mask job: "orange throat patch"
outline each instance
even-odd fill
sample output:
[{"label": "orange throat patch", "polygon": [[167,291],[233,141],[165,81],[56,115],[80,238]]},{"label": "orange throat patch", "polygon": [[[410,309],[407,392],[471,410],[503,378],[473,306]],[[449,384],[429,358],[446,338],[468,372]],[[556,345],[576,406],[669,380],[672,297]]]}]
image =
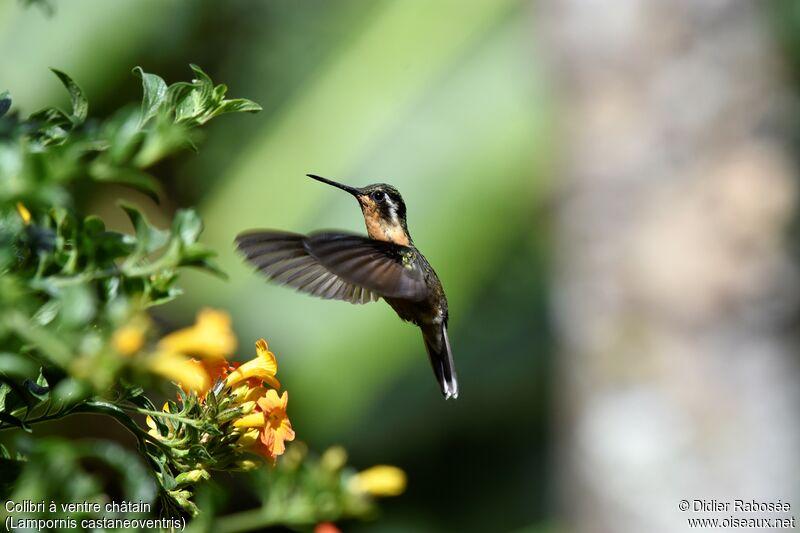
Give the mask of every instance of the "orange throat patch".
[{"label": "orange throat patch", "polygon": [[377,240],[386,241],[405,246],[410,244],[408,236],[400,224],[393,223],[384,219],[380,214],[378,207],[370,200],[368,199],[362,203],[362,209],[365,221],[367,232],[370,238]]}]

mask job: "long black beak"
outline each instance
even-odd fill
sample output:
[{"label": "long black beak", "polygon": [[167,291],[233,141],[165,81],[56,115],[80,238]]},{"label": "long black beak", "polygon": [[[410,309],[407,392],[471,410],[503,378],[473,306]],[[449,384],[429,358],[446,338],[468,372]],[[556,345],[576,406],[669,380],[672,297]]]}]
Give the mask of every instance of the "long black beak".
[{"label": "long black beak", "polygon": [[328,179],[323,177],[311,174],[307,174],[307,176],[313,179],[330,185],[345,191],[357,197],[363,193],[360,189],[348,186]]}]

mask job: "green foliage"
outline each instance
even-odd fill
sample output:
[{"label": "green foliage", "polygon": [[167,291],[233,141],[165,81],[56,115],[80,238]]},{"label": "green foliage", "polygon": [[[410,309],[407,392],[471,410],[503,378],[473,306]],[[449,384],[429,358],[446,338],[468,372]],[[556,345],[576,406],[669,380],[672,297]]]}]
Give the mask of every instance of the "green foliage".
[{"label": "green foliage", "polygon": [[[34,440],[28,439],[23,441],[21,447],[26,454],[25,468],[19,470],[13,490],[8,493],[8,499],[17,502],[30,501],[35,503],[44,501],[49,505],[50,501],[63,503],[74,502],[94,502],[106,504],[97,497],[101,492],[103,481],[97,474],[87,471],[84,465],[90,463],[112,471],[119,482],[120,494],[116,498],[120,501],[152,503],[155,497],[155,488],[148,471],[136,455],[114,443],[100,440],[77,443],[57,438],[45,438]],[[92,514],[85,512],[64,512],[58,504],[53,512],[49,509],[44,513],[14,513],[14,518],[64,518],[68,516],[75,519],[91,518]],[[128,512],[113,512],[103,514],[110,518],[134,518],[141,515]],[[11,461],[9,466],[16,466]]]},{"label": "green foliage", "polygon": [[[160,77],[135,69],[143,81],[144,94],[141,108],[124,107],[105,120],[90,118],[88,100],[78,84],[63,72],[53,70],[70,94],[71,107],[68,112],[51,106],[24,118],[12,110],[8,92],[0,96],[0,326],[0,429],[15,428],[31,431],[31,424],[82,412],[111,416],[131,430],[144,450],[146,435],[120,406],[130,409],[154,408],[141,394],[140,384],[156,382],[139,359],[127,357],[113,341],[113,334],[150,307],[168,302],[181,293],[176,283],[180,269],[189,265],[220,275],[212,260],[214,253],[198,242],[203,225],[195,210],[177,210],[170,228],[155,228],[135,205],[120,204],[133,225],[134,234],[109,231],[101,218],[76,212],[71,187],[82,182],[117,182],[158,198],[159,183],[145,170],[181,148],[194,146],[197,128],[222,113],[259,110],[259,106],[248,100],[224,100],[226,86],[214,84],[199,67],[192,66],[196,79],[167,86]],[[7,470],[21,475],[14,491],[23,490],[31,469],[12,468],[13,458],[5,456]],[[49,447],[69,445],[41,443],[31,448],[34,457],[47,456]],[[78,451],[63,454],[64,465]],[[28,462],[40,469],[43,462]]]},{"label": "green foliage", "polygon": [[145,91],[141,114],[141,123],[145,123],[165,110],[167,115],[176,123],[192,126],[202,125],[218,115],[233,112],[256,112],[261,110],[261,106],[247,99],[238,99],[228,100],[224,98],[228,88],[224,85],[214,85],[211,79],[197,65],[190,65],[197,77],[191,83],[179,82],[169,86],[158,76],[146,73],[138,66],[133,71],[142,78]]},{"label": "green foliage", "polygon": [[[65,73],[54,71],[70,93],[72,107],[68,113],[52,106],[23,119],[13,112],[0,118],[0,264],[3,274],[0,296],[0,337],[6,350],[52,368],[54,385],[69,374],[94,392],[106,391],[121,368],[108,345],[110,333],[142,309],[169,301],[181,292],[175,284],[180,266],[194,266],[219,274],[212,261],[214,253],[198,242],[203,223],[193,210],[178,210],[170,229],[155,228],[134,205],[122,204],[135,230],[133,235],[108,230],[99,216],[76,214],[68,186],[80,181],[119,182],[157,197],[159,186],[144,169],[193,141],[195,128],[212,117],[231,109],[230,102],[239,102],[239,108],[253,112],[258,106],[248,101],[228,101],[206,95],[224,95],[225,86],[214,86],[209,77],[193,66],[198,78],[190,83],[177,83],[169,87],[155,75],[138,71],[144,82],[143,110],[124,108],[106,120],[87,120],[88,102],[81,88]],[[192,108],[192,117],[181,110]],[[8,95],[1,100],[7,109]]]},{"label": "green foliage", "polygon": [[[198,67],[193,65],[192,70],[198,77],[190,82],[179,82],[169,86],[158,76],[144,72],[138,67],[134,70],[142,79],[144,94],[141,108],[129,107],[121,109],[107,121],[88,120],[88,102],[84,93],[70,77],[59,71],[53,70],[69,92],[72,106],[69,113],[54,107],[46,108],[22,120],[15,113],[5,116],[0,123],[0,175],[7,179],[0,187],[0,202],[23,200],[29,208],[44,205],[64,205],[69,202],[64,186],[76,180],[88,178],[97,182],[114,182],[124,184],[146,193],[157,200],[160,190],[157,180],[146,172],[147,168],[183,148],[194,147],[197,127],[224,113],[260,111],[260,106],[246,99],[225,100],[226,85],[217,85]],[[10,96],[6,93],[0,97],[0,111],[10,108]]]}]

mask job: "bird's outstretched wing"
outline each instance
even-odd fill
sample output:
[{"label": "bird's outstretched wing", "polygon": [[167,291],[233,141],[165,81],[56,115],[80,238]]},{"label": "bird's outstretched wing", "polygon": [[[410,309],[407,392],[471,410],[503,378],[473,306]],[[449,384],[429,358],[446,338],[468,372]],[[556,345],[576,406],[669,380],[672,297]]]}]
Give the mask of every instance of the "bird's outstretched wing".
[{"label": "bird's outstretched wing", "polygon": [[343,300],[360,304],[375,301],[380,297],[400,298],[416,301],[424,299],[426,294],[424,272],[419,262],[417,253],[412,248],[351,234],[330,232],[313,233],[309,236],[273,230],[256,230],[243,233],[236,237],[236,243],[239,250],[256,268],[274,282],[291,286],[299,290],[322,298]]}]

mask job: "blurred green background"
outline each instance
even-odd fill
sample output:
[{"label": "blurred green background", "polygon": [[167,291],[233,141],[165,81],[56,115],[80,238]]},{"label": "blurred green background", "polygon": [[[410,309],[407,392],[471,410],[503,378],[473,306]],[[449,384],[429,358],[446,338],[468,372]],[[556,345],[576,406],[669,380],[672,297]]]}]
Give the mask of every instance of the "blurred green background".
[{"label": "blurred green background", "polygon": [[[299,437],[318,451],[331,444],[344,444],[357,468],[384,462],[402,467],[410,476],[407,494],[385,502],[378,522],[348,525],[347,531],[519,531],[546,528],[551,489],[547,373],[552,346],[546,310],[547,220],[543,215],[551,153],[548,96],[539,79],[529,3],[516,0],[442,1],[250,1],[72,0],[53,3],[53,12],[6,1],[0,7],[0,85],[11,92],[15,107],[26,114],[52,102],[66,103],[66,95],[48,66],[68,72],[88,93],[91,115],[100,116],[140,96],[140,84],[129,70],[137,64],[171,82],[188,77],[188,62],[199,64],[234,97],[252,98],[265,108],[259,115],[226,117],[211,124],[198,153],[170,160],[155,170],[167,191],[160,205],[125,191],[154,221],[164,220],[178,207],[197,205],[207,226],[202,241],[220,252],[219,262],[230,277],[227,282],[194,272],[183,277],[184,296],[157,312],[165,331],[190,324],[200,306],[224,308],[233,314],[242,359],[252,357],[254,340],[264,336],[279,359],[281,380],[291,396],[290,415]],[[328,227],[364,232],[359,209],[351,197],[303,177],[309,171],[357,186],[383,181],[396,185],[407,201],[410,232],[443,281],[450,303],[450,333],[462,389],[458,401],[445,403],[439,394],[417,329],[401,322],[383,302],[363,307],[316,299],[265,283],[233,253],[233,236],[245,229],[267,227],[303,232]],[[126,222],[113,201],[121,191],[112,187],[85,191],[84,207],[122,228]],[[249,502],[243,498],[229,509],[246,508]]]}]

